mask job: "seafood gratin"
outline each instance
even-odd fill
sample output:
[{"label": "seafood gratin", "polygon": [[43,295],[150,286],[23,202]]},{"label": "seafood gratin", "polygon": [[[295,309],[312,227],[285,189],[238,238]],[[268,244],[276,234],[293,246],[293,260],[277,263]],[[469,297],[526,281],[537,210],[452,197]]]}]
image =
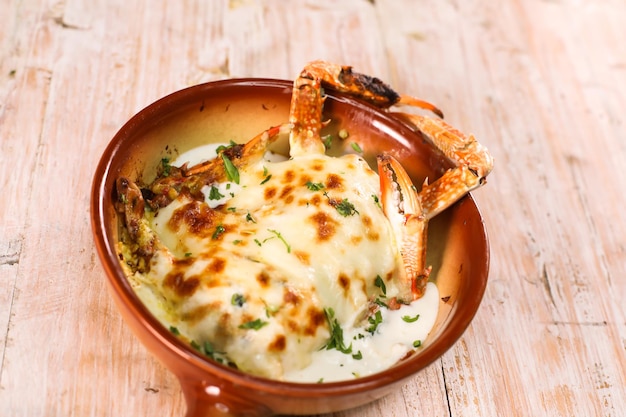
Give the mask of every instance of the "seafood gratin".
[{"label": "seafood gratin", "polygon": [[[173,333],[210,358],[249,373],[270,378],[314,382],[333,380],[317,373],[302,373],[322,350],[346,357],[352,363],[379,363],[366,357],[372,350],[363,342],[382,334],[390,341],[390,333],[384,331],[387,320],[424,323],[424,336],[435,319],[438,298],[434,284],[428,282],[430,268],[425,264],[427,221],[483,182],[493,166],[491,156],[473,137],[464,135],[438,119],[412,114],[405,117],[458,165],[436,181],[415,187],[400,164],[391,155],[378,155],[377,174],[357,152],[339,157],[327,156],[322,132],[323,85],[358,96],[382,108],[398,105],[416,105],[441,114],[432,104],[397,94],[378,79],[352,72],[351,68],[318,61],[308,64],[295,81],[288,122],[263,132],[245,144],[231,143],[216,147],[203,163],[179,165],[163,159],[157,178],[151,184],[137,184],[125,177],[117,179],[118,209],[125,220],[119,249],[121,262],[142,300],[149,300],[148,307]],[[391,326],[401,337],[379,355],[389,360],[388,367],[420,346],[419,331]],[[289,135],[289,158],[274,161],[266,158],[268,147],[282,135]],[[341,377],[361,376],[378,368],[368,365]]]}]

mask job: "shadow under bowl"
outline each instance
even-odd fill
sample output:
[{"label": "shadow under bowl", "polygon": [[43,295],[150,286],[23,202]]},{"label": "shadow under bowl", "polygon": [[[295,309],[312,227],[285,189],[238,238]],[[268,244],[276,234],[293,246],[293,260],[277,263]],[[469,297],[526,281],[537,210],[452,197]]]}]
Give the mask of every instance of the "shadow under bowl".
[{"label": "shadow under bowl", "polygon": [[[380,398],[397,389],[411,377],[444,354],[462,335],[477,311],[486,286],[489,266],[489,246],[483,221],[474,200],[469,194],[429,223],[428,263],[433,266],[431,277],[437,284],[441,298],[436,323],[418,353],[377,374],[348,381],[318,384],[281,382],[253,376],[214,362],[179,340],[152,315],[135,294],[120,265],[117,248],[120,221],[114,207],[116,178],[123,176],[141,182],[151,182],[163,157],[172,158],[185,151],[210,142],[227,143],[231,141],[244,142],[270,127],[287,122],[293,82],[267,79],[235,79],[198,85],[171,94],[146,107],[127,122],[114,137],[104,152],[95,172],[91,197],[91,219],[96,248],[105,271],[109,290],[124,319],[148,350],[179,378],[188,407],[187,416],[267,416],[277,414],[305,414],[328,413],[359,406]],[[340,129],[347,129],[352,140],[359,143],[367,160],[372,162],[379,153],[391,154],[401,162],[416,184],[421,184],[426,177],[434,180],[453,165],[424,138],[391,113],[381,111],[358,100],[328,90],[324,113],[332,121],[324,133],[334,134]],[[330,153],[345,152],[347,144],[337,140]]]}]

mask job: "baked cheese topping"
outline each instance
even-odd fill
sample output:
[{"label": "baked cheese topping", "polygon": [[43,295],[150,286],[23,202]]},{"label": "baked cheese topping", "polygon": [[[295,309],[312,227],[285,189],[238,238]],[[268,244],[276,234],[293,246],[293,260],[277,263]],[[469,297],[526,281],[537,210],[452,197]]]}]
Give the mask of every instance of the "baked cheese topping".
[{"label": "baked cheese topping", "polygon": [[[263,159],[239,170],[237,180],[206,184],[202,188],[203,202],[183,191],[169,204],[155,212],[146,212],[146,221],[160,242],[147,271],[134,273],[132,279],[138,294],[156,316],[184,339],[211,357],[231,364],[244,371],[269,378],[308,382],[327,381],[365,375],[388,367],[414,350],[414,343],[427,335],[435,320],[438,298],[435,284],[429,285],[426,297],[396,311],[385,309],[385,301],[402,295],[395,284],[401,263],[390,224],[380,205],[379,177],[358,155],[347,155],[337,158],[324,155],[310,155],[291,160]],[[204,148],[177,158],[181,163],[200,152],[211,158],[216,151]],[[343,367],[344,372],[327,371],[328,365]],[[387,343],[382,351],[372,348],[377,343]],[[349,360],[337,365],[336,354]],[[129,248],[123,248],[124,256],[131,257]],[[410,316],[420,320],[401,320]]]}]

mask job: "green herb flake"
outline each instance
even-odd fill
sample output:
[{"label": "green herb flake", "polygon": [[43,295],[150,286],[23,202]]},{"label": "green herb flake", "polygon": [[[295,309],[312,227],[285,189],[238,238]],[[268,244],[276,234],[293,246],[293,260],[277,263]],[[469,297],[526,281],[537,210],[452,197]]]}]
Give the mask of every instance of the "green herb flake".
[{"label": "green herb flake", "polygon": [[216,186],[212,185],[209,194],[209,200],[219,200],[225,197],[221,194]]},{"label": "green herb flake", "polygon": [[332,135],[327,135],[323,137],[322,138],[323,142],[326,149],[327,149],[331,148],[333,139]]},{"label": "green herb flake", "polygon": [[367,321],[371,324],[370,325],[366,330],[373,335],[377,328],[382,322],[382,315],[380,311],[381,310],[377,310],[374,316],[370,316]]},{"label": "green herb flake", "polygon": [[381,203],[380,205],[379,197],[377,195],[373,194],[371,196],[373,199],[375,204],[380,208],[382,208]]},{"label": "green herb flake", "polygon": [[421,346],[421,340],[415,340],[413,343],[413,347],[416,348],[422,347]]},{"label": "green herb flake", "polygon": [[192,253],[191,252],[187,252],[183,255],[186,257],[191,257],[192,255]]},{"label": "green herb flake", "polygon": [[277,313],[280,309],[280,307],[275,305],[267,305],[267,303],[265,307],[266,313],[266,315],[268,318],[272,316]]},{"label": "green herb flake", "polygon": [[212,236],[213,241],[214,240],[217,240],[226,230],[224,226],[222,225],[218,225]]},{"label": "green herb flake", "polygon": [[241,329],[247,329],[258,330],[260,329],[269,323],[260,319],[256,319],[256,320],[249,321],[238,326]]},{"label": "green herb flake", "polygon": [[242,240],[240,239],[236,239],[235,241],[234,239],[232,243],[235,245],[238,245],[242,243]]},{"label": "green herb flake", "polygon": [[239,172],[236,166],[232,162],[229,157],[222,153],[220,154],[221,158],[223,162],[227,178],[232,182],[239,184],[240,179]]},{"label": "green herb flake", "polygon": [[215,356],[215,354],[221,352],[216,352],[212,344],[208,341],[204,341],[202,345],[198,344],[194,339],[190,343],[191,347],[210,358],[215,360],[223,364],[223,359]]},{"label": "green herb flake", "polygon": [[330,338],[326,345],[323,347],[327,350],[336,349],[345,354],[352,354],[352,343],[346,348],[343,338],[343,331],[337,320],[334,315],[334,310],[331,308],[325,308],[324,311],[329,327],[330,333]]},{"label": "green herb flake", "polygon": [[170,175],[171,167],[169,158],[162,158],[161,161],[161,163],[163,175],[164,176],[166,177]]},{"label": "green herb flake", "polygon": [[386,286],[384,282],[384,281],[380,275],[377,275],[376,280],[375,278],[374,285],[379,288],[380,288],[381,292],[382,292],[383,296],[386,296]]},{"label": "green herb flake", "polygon": [[389,306],[379,298],[376,298],[373,302],[379,306],[386,308],[389,308]]},{"label": "green herb flake", "polygon": [[209,341],[205,341],[202,345],[201,350],[201,352],[208,356],[213,357],[216,352],[215,351],[213,346]]},{"label": "green herb flake", "polygon": [[271,175],[267,175],[260,183],[260,185],[262,185],[266,183],[271,179],[272,175],[270,174]]},{"label": "green herb flake", "polygon": [[352,355],[352,358],[356,360],[361,360],[363,356],[362,355],[361,351],[356,352],[358,353]]},{"label": "green herb flake", "polygon": [[224,152],[224,151],[237,145],[237,143],[232,140],[230,140],[229,145],[221,145],[216,148],[216,154],[219,154]]},{"label": "green herb flake", "polygon": [[228,207],[227,210],[231,212],[236,212],[237,208],[235,207]]},{"label": "green herb flake", "polygon": [[260,248],[262,246],[262,242],[259,241],[259,240],[255,238],[254,241]]},{"label": "green herb flake", "polygon": [[281,233],[277,231],[272,229],[268,229],[269,232],[273,234],[279,239],[282,241],[285,246],[287,250],[287,254],[291,252],[291,248],[290,246],[284,238]]},{"label": "green herb flake", "polygon": [[352,142],[351,145],[352,148],[355,152],[359,153],[363,153],[363,151],[359,144],[355,142]]},{"label": "green herb flake", "polygon": [[349,202],[347,198],[344,198],[343,200],[339,202],[334,205],[335,209],[344,217],[351,216],[355,214],[359,214],[359,212],[358,212],[353,204]]},{"label": "green herb flake", "polygon": [[231,300],[231,304],[235,306],[242,307],[246,300],[243,294],[236,293],[232,295]]},{"label": "green herb flake", "polygon": [[322,183],[314,183],[310,181],[309,180],[306,184],[306,187],[311,191],[319,191],[325,188],[325,185]]},{"label": "green herb flake", "polygon": [[420,315],[418,313],[417,315],[413,317],[409,316],[402,316],[402,320],[408,323],[412,323],[417,321],[419,319]]},{"label": "green herb flake", "polygon": [[249,222],[256,223],[256,221],[253,217],[249,211],[246,216],[246,221]]},{"label": "green herb flake", "polygon": [[177,327],[174,326],[170,326],[169,329],[171,333],[177,336],[180,335],[180,332]]}]

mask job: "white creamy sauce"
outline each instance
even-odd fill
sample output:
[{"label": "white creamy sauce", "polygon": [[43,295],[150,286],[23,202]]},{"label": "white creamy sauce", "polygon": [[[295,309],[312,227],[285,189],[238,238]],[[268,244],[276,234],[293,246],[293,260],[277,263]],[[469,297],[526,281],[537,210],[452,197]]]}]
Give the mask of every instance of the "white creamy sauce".
[{"label": "white creamy sauce", "polygon": [[[426,339],[436,320],[440,296],[435,283],[428,283],[424,296],[408,305],[403,305],[397,310],[380,307],[382,321],[373,333],[366,330],[368,326],[356,328],[343,327],[344,344],[351,347],[351,353],[343,353],[336,349],[323,349],[313,353],[311,363],[303,369],[287,372],[282,378],[287,381],[298,382],[328,382],[352,379],[377,373],[392,366],[413,351],[419,351],[419,346]],[[202,190],[210,207],[214,208],[227,202],[242,189],[238,184],[228,182],[205,186]],[[227,144],[211,144],[198,147],[183,153],[173,161],[171,165],[180,166],[186,163],[191,166],[216,157],[218,146]],[[160,312],[158,319],[167,324],[167,314],[163,312],[163,304],[159,296],[145,287],[137,289],[140,296],[153,312]],[[285,160],[282,155],[267,154],[265,159],[269,161]],[[221,198],[208,198],[212,187],[216,188]]]},{"label": "white creamy sauce", "polygon": [[[217,156],[217,149],[222,146],[229,146],[229,143],[212,143],[210,144],[202,145],[182,153],[171,162],[172,165],[179,167],[187,162],[190,167],[214,158]],[[276,162],[289,159],[283,155],[269,151],[264,154],[264,159],[271,162]]]},{"label": "white creamy sauce", "polygon": [[[384,370],[392,366],[407,355],[410,351],[415,350],[414,343],[421,344],[427,337],[435,322],[438,310],[439,296],[438,289],[434,283],[428,283],[424,296],[408,305],[403,305],[399,310],[391,310],[381,307],[382,321],[373,335],[368,332],[363,328],[343,328],[345,346],[352,344],[352,354],[345,354],[335,349],[318,351],[314,353],[312,363],[307,367],[301,370],[287,373],[283,379],[294,382],[329,382],[353,379],[357,377],[364,377]],[[410,322],[405,321],[403,317],[411,320],[419,315],[416,321]],[[356,359],[352,356],[361,352],[361,359]],[[365,336],[360,339],[359,335]]]}]

